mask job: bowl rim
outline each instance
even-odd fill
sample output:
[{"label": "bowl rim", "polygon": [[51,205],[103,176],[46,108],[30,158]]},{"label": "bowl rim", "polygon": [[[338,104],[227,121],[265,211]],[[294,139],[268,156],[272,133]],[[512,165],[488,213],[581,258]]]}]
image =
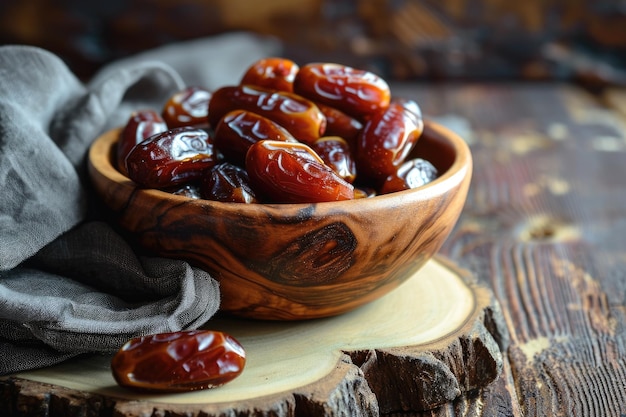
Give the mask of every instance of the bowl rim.
[{"label": "bowl rim", "polygon": [[98,136],[91,144],[88,153],[88,168],[90,176],[93,177],[94,171],[108,180],[144,197],[160,201],[169,200],[173,203],[180,203],[195,204],[240,212],[249,211],[256,211],[260,207],[270,210],[281,210],[291,213],[314,206],[331,211],[335,209],[346,208],[353,204],[358,204],[361,210],[381,204],[393,204],[395,200],[401,201],[407,199],[426,200],[438,195],[443,194],[456,186],[472,173],[472,158],[469,146],[464,139],[448,128],[432,120],[424,119],[424,129],[435,135],[438,142],[444,141],[454,149],[454,158],[448,169],[431,182],[416,188],[385,194],[377,195],[373,197],[348,200],[311,203],[260,203],[248,204],[200,199],[174,194],[163,190],[148,188],[142,188],[118,170],[113,164],[112,151],[122,127],[113,128]]}]

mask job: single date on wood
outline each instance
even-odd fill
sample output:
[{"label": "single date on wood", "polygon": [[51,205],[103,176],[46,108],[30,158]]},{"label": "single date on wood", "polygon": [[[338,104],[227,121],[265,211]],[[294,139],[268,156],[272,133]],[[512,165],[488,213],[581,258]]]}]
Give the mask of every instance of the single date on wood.
[{"label": "single date on wood", "polygon": [[[238,340],[246,351],[246,367],[240,376],[219,388],[172,394],[155,394],[137,393],[118,386],[110,373],[110,357],[102,356],[82,358],[55,367],[15,375],[0,382],[0,398],[12,398],[7,404],[35,416],[43,408],[59,410],[48,415],[78,416],[88,406],[92,415],[141,416],[164,415],[228,415],[249,416],[263,414],[281,416],[304,415],[331,415],[374,416],[400,412],[416,412],[431,409],[453,400],[466,392],[488,385],[499,376],[503,365],[501,352],[507,344],[507,335],[498,305],[489,289],[477,284],[473,276],[437,256],[396,290],[378,300],[348,313],[329,318],[295,322],[263,321],[223,318],[211,320],[205,327],[230,334]],[[7,416],[16,410],[0,408]]]},{"label": "single date on wood", "polygon": [[241,374],[245,365],[245,351],[238,341],[226,333],[207,330],[192,330],[155,334],[133,338],[123,345],[111,360],[111,370],[116,381],[120,386],[137,391],[150,392],[184,392],[217,387],[229,382]]}]

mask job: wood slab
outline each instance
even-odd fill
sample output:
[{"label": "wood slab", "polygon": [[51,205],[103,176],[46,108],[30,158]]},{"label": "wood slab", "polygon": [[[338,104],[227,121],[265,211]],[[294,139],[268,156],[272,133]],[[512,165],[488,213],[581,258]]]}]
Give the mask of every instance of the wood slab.
[{"label": "wood slab", "polygon": [[441,257],[435,257],[400,287],[379,300],[346,314],[330,318],[296,322],[257,321],[222,317],[210,321],[205,327],[229,332],[242,343],[247,353],[247,364],[242,376],[217,389],[170,395],[142,395],[127,391],[115,384],[109,368],[110,356],[88,356],[50,368],[17,374],[0,381],[0,414],[9,415],[83,416],[140,416],[183,415],[187,416],[322,415],[374,416],[400,412],[417,412],[432,409],[491,383],[500,376],[503,366],[502,351],[509,341],[498,304],[488,288],[478,284],[475,277]]},{"label": "wood slab", "polygon": [[396,90],[416,99],[425,114],[445,124],[467,139],[471,146],[475,169],[469,194],[461,218],[439,253],[454,259],[455,263],[470,270],[490,288],[499,302],[509,331],[510,340],[501,377],[487,388],[460,398],[420,417],[546,416],[573,417],[626,416],[626,257],[626,112],[624,88],[609,89],[601,97],[571,85],[544,83],[452,84],[398,86]]}]

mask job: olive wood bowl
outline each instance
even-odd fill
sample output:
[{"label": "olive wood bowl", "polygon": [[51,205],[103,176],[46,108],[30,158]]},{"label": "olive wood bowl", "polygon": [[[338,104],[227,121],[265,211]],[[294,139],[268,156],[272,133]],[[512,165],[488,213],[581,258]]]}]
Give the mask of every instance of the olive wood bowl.
[{"label": "olive wood bowl", "polygon": [[437,252],[455,225],[465,202],[471,178],[472,160],[470,151],[464,140],[443,126],[427,120],[422,136],[411,155],[429,160],[441,173],[436,180],[419,188],[363,199],[312,204],[251,204],[218,202],[181,196],[154,189],[143,189],[119,172],[112,163],[119,129],[109,131],[95,140],[88,154],[88,170],[96,192],[110,210],[113,217],[139,245],[159,256],[185,260],[207,271],[219,281],[222,295],[221,311],[248,318],[276,320],[311,319],[341,314],[383,296],[409,278]]}]

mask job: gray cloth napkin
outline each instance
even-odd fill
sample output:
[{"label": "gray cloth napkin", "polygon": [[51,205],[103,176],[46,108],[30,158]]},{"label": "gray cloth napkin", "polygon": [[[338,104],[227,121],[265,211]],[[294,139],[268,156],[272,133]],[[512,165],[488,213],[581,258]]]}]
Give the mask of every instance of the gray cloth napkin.
[{"label": "gray cloth napkin", "polygon": [[0,47],[0,375],[51,365],[83,353],[116,351],[127,339],[138,335],[195,328],[207,322],[219,308],[219,285],[209,274],[182,261],[155,257],[131,247],[113,225],[107,222],[91,189],[86,172],[85,159],[89,145],[102,131],[124,124],[133,108],[161,109],[166,99],[184,85],[201,85],[212,88],[237,81],[245,67],[258,58],[278,53],[278,44],[246,34],[233,34],[164,47],[108,65],[86,84],[79,81],[58,57],[42,49],[17,45]]}]

